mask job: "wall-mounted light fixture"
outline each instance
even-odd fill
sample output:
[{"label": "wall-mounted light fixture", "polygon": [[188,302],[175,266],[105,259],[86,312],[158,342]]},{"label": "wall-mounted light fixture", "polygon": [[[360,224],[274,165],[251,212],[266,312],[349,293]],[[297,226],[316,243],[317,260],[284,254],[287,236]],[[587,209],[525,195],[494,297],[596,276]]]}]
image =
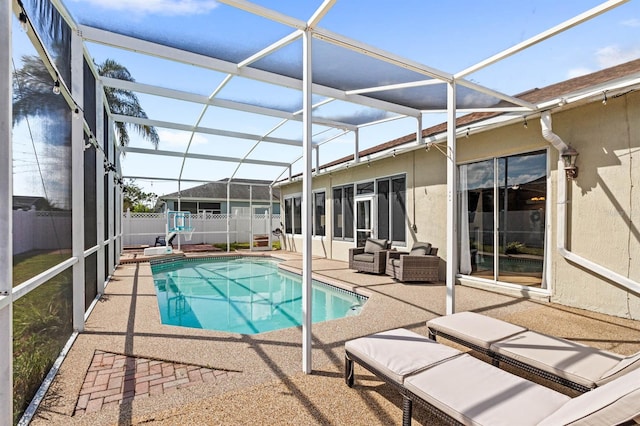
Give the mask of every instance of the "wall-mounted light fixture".
[{"label": "wall-mounted light fixture", "polygon": [[569,146],[561,155],[564,165],[565,174],[568,179],[575,179],[578,175],[578,168],[576,164],[577,157],[579,154],[575,149]]}]

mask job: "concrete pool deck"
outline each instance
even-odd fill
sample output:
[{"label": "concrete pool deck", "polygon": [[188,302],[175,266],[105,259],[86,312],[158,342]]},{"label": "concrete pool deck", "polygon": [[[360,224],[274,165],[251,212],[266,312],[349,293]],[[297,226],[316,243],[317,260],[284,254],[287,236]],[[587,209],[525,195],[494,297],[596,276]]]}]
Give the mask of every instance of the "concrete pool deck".
[{"label": "concrete pool deck", "polygon": [[[370,297],[360,315],[313,325],[313,374],[302,374],[301,328],[294,328],[253,335],[242,335],[161,325],[149,263],[122,264],[118,267],[103,296],[87,320],[85,331],[78,336],[33,421],[33,425],[65,424],[120,425],[145,423],[174,425],[197,424],[400,424],[402,419],[401,398],[395,391],[358,366],[356,370],[356,385],[349,389],[343,381],[344,341],[391,328],[404,327],[426,335],[425,321],[445,313],[445,284],[399,284],[389,277],[359,273],[349,269],[346,262],[313,259],[313,271],[325,281],[339,280]],[[456,286],[456,311],[471,310],[551,334],[626,355],[640,351],[640,322],[461,286]],[[302,263],[300,255],[278,251],[273,253],[290,269],[299,270]],[[442,424],[418,406],[414,411],[414,424]],[[100,367],[111,375],[96,382]],[[160,391],[157,384],[171,383]],[[204,380],[208,373],[218,378]],[[554,387],[571,395],[570,390]]]}]

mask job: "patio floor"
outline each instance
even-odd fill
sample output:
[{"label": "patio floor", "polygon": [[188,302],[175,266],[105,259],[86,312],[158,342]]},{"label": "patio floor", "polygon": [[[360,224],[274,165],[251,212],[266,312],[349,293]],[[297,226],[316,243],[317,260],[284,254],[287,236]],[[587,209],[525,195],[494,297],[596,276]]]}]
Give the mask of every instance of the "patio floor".
[{"label": "patio floor", "polygon": [[[325,281],[340,280],[347,285],[369,294],[370,298],[359,316],[325,322],[313,325],[313,374],[302,374],[301,328],[294,328],[254,335],[243,335],[167,326],[160,323],[149,263],[122,264],[118,267],[102,298],[89,317],[85,331],[78,336],[33,421],[32,425],[71,424],[111,425],[146,424],[322,424],[379,425],[402,424],[401,396],[365,370],[356,365],[356,386],[348,389],[343,380],[345,340],[391,328],[404,327],[426,335],[426,320],[445,313],[445,284],[401,284],[385,276],[368,275],[349,270],[345,262],[313,259],[313,271]],[[640,351],[640,322],[628,320],[462,286],[456,286],[456,311],[471,310],[551,334],[626,355]],[[288,268],[301,269],[301,257],[296,253],[274,252]],[[414,424],[442,424],[419,406],[414,411]],[[571,395],[571,391],[546,382],[540,382]],[[98,381],[98,370],[108,374]]]}]

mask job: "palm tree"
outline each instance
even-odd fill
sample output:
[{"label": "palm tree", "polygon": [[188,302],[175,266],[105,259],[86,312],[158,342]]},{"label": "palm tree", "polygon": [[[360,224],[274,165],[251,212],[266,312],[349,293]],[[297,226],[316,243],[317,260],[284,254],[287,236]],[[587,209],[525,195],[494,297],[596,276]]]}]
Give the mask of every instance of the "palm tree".
[{"label": "palm tree", "polygon": [[[13,115],[14,125],[30,116],[45,116],[62,111],[68,111],[69,107],[61,96],[55,95],[52,90],[52,77],[38,56],[26,55],[22,57],[23,66],[15,72],[14,78]],[[104,92],[112,113],[142,118],[148,118],[136,95],[131,91],[107,87]],[[159,139],[157,132],[153,126],[128,123],[116,122],[116,131],[120,145],[127,146],[130,140],[128,128],[134,129],[153,144],[154,148],[158,149]],[[103,76],[129,81],[135,81],[126,67],[111,59],[107,59],[101,64],[96,64],[98,73]],[[65,134],[64,131],[50,134]]]},{"label": "palm tree", "polygon": [[[136,95],[132,91],[116,88],[106,87],[105,92],[106,98],[112,113],[141,118],[147,118],[147,115],[142,108]],[[117,136],[121,146],[127,146],[130,140],[128,132],[128,127],[132,127],[141,135],[152,143],[157,150],[159,142],[159,137],[154,127],[146,125],[118,122],[115,123]],[[98,73],[102,76],[122,80],[133,82],[135,81],[126,67],[111,59],[106,59],[102,64],[96,64]]]}]

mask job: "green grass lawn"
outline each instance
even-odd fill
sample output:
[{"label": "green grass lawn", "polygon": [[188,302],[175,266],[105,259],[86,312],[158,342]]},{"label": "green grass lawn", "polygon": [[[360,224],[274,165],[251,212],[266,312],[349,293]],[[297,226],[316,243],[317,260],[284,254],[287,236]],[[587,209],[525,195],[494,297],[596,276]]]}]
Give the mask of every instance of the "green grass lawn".
[{"label": "green grass lawn", "polygon": [[[13,307],[13,336],[14,422],[17,422],[33,397],[72,332],[72,270],[69,268],[14,302]],[[69,258],[69,253],[39,251],[13,256],[13,285],[15,286]]]}]

